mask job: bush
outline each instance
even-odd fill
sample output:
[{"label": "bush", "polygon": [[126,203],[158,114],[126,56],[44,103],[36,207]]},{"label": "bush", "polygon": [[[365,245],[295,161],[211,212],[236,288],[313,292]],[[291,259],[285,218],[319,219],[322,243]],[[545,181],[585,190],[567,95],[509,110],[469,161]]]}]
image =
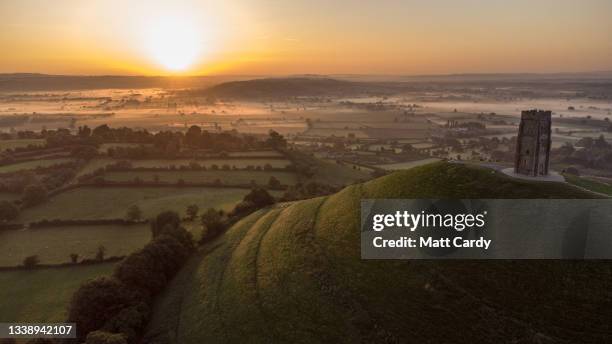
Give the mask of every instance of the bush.
[{"label": "bush", "polygon": [[39,257],[37,255],[33,255],[31,256],[27,256],[23,261],[23,266],[26,268],[32,268],[36,266],[40,263]]},{"label": "bush", "polygon": [[150,223],[153,238],[159,235],[168,227],[175,228],[179,227],[180,223],[180,218],[177,212],[170,211],[159,213],[156,218],[151,220]]},{"label": "bush", "polygon": [[139,304],[122,309],[118,314],[106,323],[103,329],[112,333],[116,333],[120,334],[128,340],[128,342],[132,342],[137,338],[139,334],[145,327],[148,321],[151,310],[149,306],[146,303],[142,302]]},{"label": "bush", "polygon": [[231,213],[232,216],[243,216],[257,209],[257,208],[253,202],[247,201],[241,201],[241,202],[237,204],[234,208]]},{"label": "bush", "polygon": [[37,184],[32,184],[25,187],[22,198],[25,205],[30,206],[36,205],[44,202],[47,198],[47,191],[45,187],[41,185]]},{"label": "bush", "polygon": [[265,189],[261,188],[254,188],[250,193],[245,196],[243,200],[247,202],[251,202],[255,206],[258,208],[264,207],[275,203],[274,199]]},{"label": "bush", "polygon": [[224,231],[228,227],[221,211],[218,211],[210,207],[200,218],[203,229],[203,233],[201,237],[200,243],[204,243],[217,236]]},{"label": "bush", "polygon": [[271,188],[279,188],[281,187],[281,183],[276,177],[272,176],[269,178],[268,185]]},{"label": "bush", "polygon": [[127,285],[132,286],[150,295],[154,295],[160,292],[184,262],[193,250],[193,240],[188,232],[181,228],[176,228],[160,235],[139,251],[130,255],[118,265],[115,273],[115,277]]},{"label": "bush", "polygon": [[192,221],[195,219],[199,211],[199,207],[197,205],[193,204],[187,207],[186,211],[188,218]]}]

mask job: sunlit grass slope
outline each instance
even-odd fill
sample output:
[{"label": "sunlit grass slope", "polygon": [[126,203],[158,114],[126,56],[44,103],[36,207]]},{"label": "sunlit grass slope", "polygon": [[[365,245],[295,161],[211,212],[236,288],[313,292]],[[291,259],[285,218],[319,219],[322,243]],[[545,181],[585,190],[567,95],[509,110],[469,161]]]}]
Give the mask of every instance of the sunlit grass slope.
[{"label": "sunlit grass slope", "polygon": [[612,281],[612,264],[605,262],[535,261],[366,261],[360,259],[359,224],[359,203],[361,198],[451,198],[588,198],[592,195],[563,184],[521,182],[497,175],[489,170],[444,163],[435,163],[400,172],[362,184],[350,186],[331,196],[278,205],[257,212],[236,223],[226,234],[204,248],[179,274],[159,300],[148,332],[151,342],[176,343],[356,343],[414,343],[541,342],[600,342],[612,334],[606,319],[610,319],[612,302],[609,292]]}]

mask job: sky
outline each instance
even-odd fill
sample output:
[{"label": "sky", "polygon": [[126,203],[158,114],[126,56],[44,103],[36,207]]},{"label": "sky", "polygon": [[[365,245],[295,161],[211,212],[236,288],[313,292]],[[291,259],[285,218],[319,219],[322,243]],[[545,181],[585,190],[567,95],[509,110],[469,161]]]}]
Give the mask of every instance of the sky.
[{"label": "sky", "polygon": [[114,0],[0,0],[0,73],[31,72],[56,74],[199,75],[373,74],[400,75],[469,73],[560,72],[611,71],[612,67],[612,0],[420,0],[379,0],[375,1],[347,0],[243,0],[221,1],[202,0],[146,1]]}]

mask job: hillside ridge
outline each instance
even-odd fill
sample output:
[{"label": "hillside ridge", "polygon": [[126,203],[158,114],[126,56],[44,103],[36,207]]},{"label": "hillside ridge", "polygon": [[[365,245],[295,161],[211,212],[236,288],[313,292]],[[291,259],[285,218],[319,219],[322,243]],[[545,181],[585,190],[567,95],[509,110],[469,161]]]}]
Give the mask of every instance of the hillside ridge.
[{"label": "hillside ridge", "polygon": [[[568,338],[587,343],[600,341],[610,330],[604,322],[610,311],[600,305],[610,303],[604,292],[612,281],[610,264],[591,262],[575,262],[569,265],[554,261],[365,261],[360,259],[359,230],[359,204],[361,198],[426,198],[430,197],[501,198],[587,198],[593,196],[564,184],[524,182],[503,177],[489,170],[448,163],[433,163],[347,187],[334,195],[276,205],[259,211],[241,220],[216,241],[203,249],[181,272],[158,302],[148,333],[149,339],[165,343],[240,343],[246,338],[255,343],[280,342],[311,343],[338,342],[441,342],[460,330],[464,335],[456,343],[490,342],[533,341],[542,338],[559,343]],[[567,314],[556,314],[554,306],[563,303],[581,303]],[[183,300],[180,312],[176,312],[176,300]],[[171,325],[181,323],[179,330]]]}]

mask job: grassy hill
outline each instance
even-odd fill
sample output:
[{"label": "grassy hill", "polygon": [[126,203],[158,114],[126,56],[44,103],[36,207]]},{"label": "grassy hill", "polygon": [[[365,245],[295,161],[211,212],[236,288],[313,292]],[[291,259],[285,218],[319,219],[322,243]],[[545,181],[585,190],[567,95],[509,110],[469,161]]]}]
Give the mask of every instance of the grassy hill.
[{"label": "grassy hill", "polygon": [[398,92],[401,88],[402,84],[379,82],[358,82],[341,80],[323,77],[311,77],[266,78],[249,80],[233,81],[222,83],[201,91],[196,91],[196,94],[214,96],[224,98],[247,99],[284,99],[289,97],[310,96],[341,96],[372,93],[381,94],[390,94]]},{"label": "grassy hill", "polygon": [[368,261],[360,260],[359,203],[361,198],[587,198],[594,196],[564,184],[552,183],[535,183],[510,179],[489,170],[440,162],[402,171],[362,184],[352,185],[331,196],[284,204],[261,210],[241,220],[217,240],[203,248],[178,275],[158,301],[147,334],[161,343],[290,343],[356,342],[381,343],[511,343],[604,342],[612,336],[609,320],[612,315],[612,299],[609,291],[612,284],[612,264],[607,262],[551,261]]}]

